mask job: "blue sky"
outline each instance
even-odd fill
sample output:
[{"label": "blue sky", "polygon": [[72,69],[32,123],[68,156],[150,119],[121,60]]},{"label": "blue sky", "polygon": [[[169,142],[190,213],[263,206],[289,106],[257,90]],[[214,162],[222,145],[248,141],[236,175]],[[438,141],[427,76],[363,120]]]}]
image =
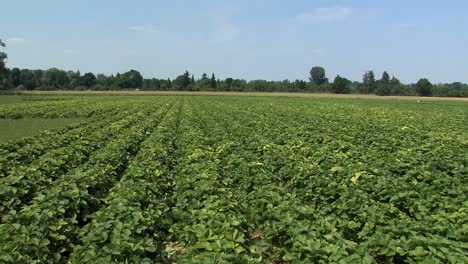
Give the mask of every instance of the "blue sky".
[{"label": "blue sky", "polygon": [[468,0],[435,1],[431,0],[315,0],[223,0],[219,1],[199,0],[175,0],[171,1],[147,0],[122,1],[118,0],[85,0],[79,1],[57,0],[16,0],[1,2],[0,36],[8,45],[8,67],[43,69],[54,67],[69,70],[109,74],[134,69],[139,70],[145,77],[172,78],[188,69],[198,78],[203,72],[215,72],[219,78],[233,77],[237,78],[278,80],[289,79],[307,79],[310,67],[316,65],[324,66],[330,79],[339,74],[353,80],[360,80],[365,70],[374,70],[379,77],[384,70],[405,82],[414,82],[423,76],[436,83],[458,81],[468,82]]}]

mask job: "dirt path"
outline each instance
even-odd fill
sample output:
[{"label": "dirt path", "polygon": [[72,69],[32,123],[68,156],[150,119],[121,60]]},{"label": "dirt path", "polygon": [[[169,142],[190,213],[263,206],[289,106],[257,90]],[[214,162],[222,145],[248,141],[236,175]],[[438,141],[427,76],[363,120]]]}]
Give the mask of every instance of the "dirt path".
[{"label": "dirt path", "polygon": [[22,94],[33,95],[179,95],[220,96],[273,96],[296,97],[325,98],[336,98],[359,99],[404,100],[430,100],[453,101],[463,101],[468,102],[468,98],[444,97],[429,97],[407,96],[381,96],[373,95],[351,94],[337,94],[315,93],[291,93],[269,92],[210,92],[202,91],[198,92],[178,91],[23,91]]}]

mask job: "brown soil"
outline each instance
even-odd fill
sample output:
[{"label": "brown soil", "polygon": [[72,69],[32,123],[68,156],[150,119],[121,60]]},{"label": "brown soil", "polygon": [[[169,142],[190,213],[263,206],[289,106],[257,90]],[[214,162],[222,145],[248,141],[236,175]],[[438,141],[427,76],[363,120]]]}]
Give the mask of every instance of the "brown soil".
[{"label": "brown soil", "polygon": [[360,99],[379,99],[386,100],[390,99],[397,100],[431,100],[454,101],[463,101],[468,102],[468,98],[444,97],[430,97],[408,96],[381,96],[373,95],[351,94],[336,94],[314,93],[291,93],[269,92],[206,92],[202,91],[198,92],[178,91],[23,91],[22,94],[35,95],[181,95],[204,96],[273,96],[296,97],[325,98],[337,98]]}]

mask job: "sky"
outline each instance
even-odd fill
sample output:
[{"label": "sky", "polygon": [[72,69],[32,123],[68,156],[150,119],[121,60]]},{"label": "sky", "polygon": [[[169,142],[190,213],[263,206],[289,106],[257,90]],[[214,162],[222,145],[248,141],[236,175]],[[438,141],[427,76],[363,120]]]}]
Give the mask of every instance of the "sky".
[{"label": "sky", "polygon": [[308,79],[311,66],[323,66],[330,80],[338,74],[354,81],[360,81],[365,70],[373,70],[378,78],[385,71],[406,83],[415,82],[420,78],[427,78],[434,83],[459,81],[468,83],[468,1],[464,0],[291,0],[174,0],[170,1],[154,0],[74,0],[0,0],[0,37],[7,45],[8,61],[7,66],[11,68],[47,69],[54,67],[66,70],[110,74],[136,69],[146,78],[173,78],[187,70],[198,78],[205,72],[209,74],[214,72],[218,78],[232,78],[279,80]]}]

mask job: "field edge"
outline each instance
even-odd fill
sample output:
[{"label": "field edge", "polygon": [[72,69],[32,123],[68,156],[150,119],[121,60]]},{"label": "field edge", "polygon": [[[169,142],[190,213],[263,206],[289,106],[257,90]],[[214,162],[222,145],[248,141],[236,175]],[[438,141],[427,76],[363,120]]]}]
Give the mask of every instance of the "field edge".
[{"label": "field edge", "polygon": [[185,96],[183,95],[192,96],[253,96],[276,97],[297,97],[320,98],[331,98],[354,99],[369,99],[392,100],[421,100],[444,101],[459,101],[468,102],[468,98],[452,97],[431,97],[409,96],[382,96],[374,95],[352,94],[341,94],[319,93],[303,93],[269,92],[221,92],[199,91],[132,91],[127,90],[123,91],[22,91],[18,94],[27,95],[174,95]]}]

